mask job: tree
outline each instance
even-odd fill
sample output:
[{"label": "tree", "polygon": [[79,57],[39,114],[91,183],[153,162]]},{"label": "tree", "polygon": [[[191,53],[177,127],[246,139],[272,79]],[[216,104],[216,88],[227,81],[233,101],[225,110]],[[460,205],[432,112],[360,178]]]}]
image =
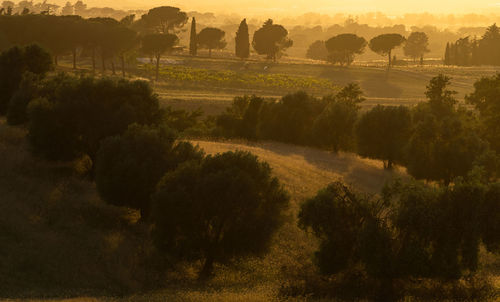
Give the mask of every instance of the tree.
[{"label": "tree", "polygon": [[107,78],[97,79],[84,77],[80,78],[75,78],[64,75],[60,75],[45,83],[44,88],[39,100],[30,103],[28,108],[29,118],[29,127],[28,140],[33,152],[49,160],[73,160],[82,156],[88,156],[94,163],[102,139],[123,133],[131,124],[150,125],[157,124],[161,117],[158,97],[153,92],[148,83],[143,81],[112,80]]},{"label": "tree", "polygon": [[69,2],[66,2],[65,6],[63,7],[61,11],[61,15],[65,16],[66,15],[73,15],[74,13],[74,9],[73,5]]},{"label": "tree", "polygon": [[171,130],[165,127],[155,128],[135,124],[130,126],[127,131],[120,135],[104,139],[97,154],[95,179],[98,192],[104,201],[117,206],[125,206],[140,210],[142,221],[149,217],[152,196],[159,181],[166,172],[172,171],[186,159],[200,161],[203,157],[202,151],[186,142],[176,143],[176,134]]},{"label": "tree", "polygon": [[326,106],[320,115],[315,119],[312,132],[314,137],[315,143],[320,146],[328,148],[335,152],[342,150],[349,150],[353,148],[354,142],[354,129],[357,119],[358,121],[359,104],[365,100],[362,96],[362,92],[357,84],[350,84],[345,87],[336,95],[325,98]]},{"label": "tree", "polygon": [[498,101],[500,94],[498,90],[500,83],[500,75],[489,77],[484,77],[474,83],[474,92],[466,96],[467,103],[472,104],[479,113],[480,131],[481,136],[489,143],[492,149],[499,153],[500,153],[500,105]]},{"label": "tree", "polygon": [[250,45],[248,27],[246,20],[247,19],[243,19],[241,22],[235,37],[235,55],[240,58],[243,59],[247,59],[250,55]]},{"label": "tree", "polygon": [[28,119],[27,114],[27,108],[29,103],[37,97],[40,89],[40,77],[33,73],[29,72],[25,72],[19,86],[18,90],[13,94],[11,98],[8,106],[7,117],[7,123],[10,125],[18,125],[26,123]]},{"label": "tree", "polygon": [[474,122],[471,117],[464,109],[454,107],[457,102],[454,96],[455,92],[448,89],[450,78],[440,75],[431,80],[426,93],[429,102],[419,104],[414,110],[413,117],[415,127],[407,148],[406,163],[408,173],[418,179],[440,181],[447,185],[457,177],[467,175],[472,169],[477,158],[486,151],[486,144],[478,136],[473,126]]},{"label": "tree", "polygon": [[379,105],[374,108],[363,115],[358,122],[356,128],[357,150],[360,155],[371,158],[383,160],[384,166],[388,169],[392,169],[394,163],[404,161],[404,150],[410,138],[412,129],[412,124],[410,110],[404,106],[394,107],[396,106],[383,106]]},{"label": "tree", "polygon": [[37,45],[29,45],[24,48],[14,47],[1,53],[0,56],[0,116],[6,113],[8,109],[8,105],[12,96],[18,89],[24,73],[26,72],[30,72],[43,78],[52,67],[52,59],[49,53]]},{"label": "tree", "polygon": [[423,32],[412,32],[408,38],[405,45],[403,49],[406,56],[411,57],[415,62],[419,58],[422,62],[424,54],[430,51],[428,48],[429,43],[428,40],[428,36]]},{"label": "tree", "polygon": [[405,38],[399,34],[382,34],[370,40],[369,46],[371,50],[379,54],[384,56],[388,56],[389,66],[391,66],[392,60],[392,50],[397,47],[401,45],[405,42]]},{"label": "tree", "polygon": [[300,90],[299,92],[287,95],[283,97],[277,102],[273,101],[269,101],[262,104],[259,113],[259,119],[257,129],[257,134],[259,138],[297,144],[306,144],[311,142],[311,131],[315,119],[323,110],[324,106],[324,102]]},{"label": "tree", "polygon": [[445,51],[444,59],[443,61],[444,65],[451,65],[451,61],[450,48],[450,43],[447,43]]},{"label": "tree", "polygon": [[209,55],[211,58],[212,49],[224,49],[227,44],[225,40],[224,41],[225,32],[217,28],[207,27],[202,30],[197,36],[197,43],[200,48],[205,48],[209,50]]},{"label": "tree", "polygon": [[350,65],[354,59],[354,55],[363,53],[367,43],[365,39],[354,34],[341,34],[331,38],[325,42],[326,49],[328,50],[329,56],[329,60],[333,62],[338,62],[342,65]]},{"label": "tree", "polygon": [[160,60],[162,55],[167,52],[172,51],[174,46],[178,43],[179,40],[177,36],[173,34],[149,34],[142,37],[142,51],[147,54],[155,57],[156,61],[156,72],[155,78],[157,82],[159,78],[159,74]]},{"label": "tree", "polygon": [[157,248],[177,260],[203,260],[203,266],[199,274],[200,280],[211,276],[214,262],[225,263],[237,257],[260,255],[268,250],[272,236],[284,221],[284,212],[289,202],[289,197],[277,179],[271,175],[271,169],[268,164],[260,161],[251,153],[238,151],[206,157],[201,163],[191,162],[168,174],[162,179],[153,198],[153,238]]},{"label": "tree", "polygon": [[257,53],[261,55],[266,55],[267,59],[271,59],[275,61],[282,55],[283,51],[292,46],[294,42],[288,38],[288,32],[282,25],[274,24],[272,20],[270,19],[265,22],[263,26],[254,33],[252,44]]},{"label": "tree", "polygon": [[192,20],[190,38],[190,42],[189,49],[190,55],[195,56],[197,55],[197,48],[198,44],[197,40],[196,21],[195,17],[193,17]]},{"label": "tree", "polygon": [[187,14],[178,8],[169,6],[163,6],[151,9],[148,13],[142,16],[142,22],[144,22],[146,27],[151,29],[155,32],[161,34],[174,34],[176,29],[180,29],[187,23],[188,19]]},{"label": "tree", "polygon": [[311,44],[308,49],[306,55],[306,57],[310,59],[317,60],[327,61],[329,53],[326,47],[325,42],[325,41],[318,40]]},{"label": "tree", "polygon": [[299,226],[305,230],[311,230],[316,237],[321,238],[319,250],[315,254],[315,260],[321,272],[328,275],[337,273],[345,269],[359,261],[359,254],[357,250],[356,251],[358,235],[361,231],[365,219],[365,215],[369,213],[368,208],[369,199],[356,192],[349,187],[340,182],[334,182],[318,192],[316,196],[305,201],[301,206],[298,216]]}]

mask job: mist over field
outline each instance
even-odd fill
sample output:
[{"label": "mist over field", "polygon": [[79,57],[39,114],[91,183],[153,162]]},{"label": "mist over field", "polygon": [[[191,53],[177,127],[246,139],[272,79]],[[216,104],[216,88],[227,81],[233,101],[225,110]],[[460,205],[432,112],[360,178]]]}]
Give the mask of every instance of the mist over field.
[{"label": "mist over field", "polygon": [[0,2],[0,301],[67,302],[243,301],[310,302],[367,301],[371,302],[500,301],[500,26],[500,4],[493,1],[290,0],[82,1],[4,1]]}]

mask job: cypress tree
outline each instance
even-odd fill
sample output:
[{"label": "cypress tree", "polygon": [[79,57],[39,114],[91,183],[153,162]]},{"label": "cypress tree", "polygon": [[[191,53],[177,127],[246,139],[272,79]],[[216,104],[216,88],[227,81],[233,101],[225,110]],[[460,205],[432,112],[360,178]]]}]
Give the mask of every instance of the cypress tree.
[{"label": "cypress tree", "polygon": [[190,40],[190,47],[189,52],[190,50],[190,55],[195,56],[197,55],[197,41],[196,24],[196,20],[194,16],[192,19],[191,29]]},{"label": "cypress tree", "polygon": [[447,43],[444,57],[444,64],[447,65],[451,65],[450,58],[450,43]]},{"label": "cypress tree", "polygon": [[241,23],[236,33],[235,42],[235,52],[236,56],[242,59],[245,59],[249,57],[250,53],[250,46],[249,37],[248,26],[245,18]]}]

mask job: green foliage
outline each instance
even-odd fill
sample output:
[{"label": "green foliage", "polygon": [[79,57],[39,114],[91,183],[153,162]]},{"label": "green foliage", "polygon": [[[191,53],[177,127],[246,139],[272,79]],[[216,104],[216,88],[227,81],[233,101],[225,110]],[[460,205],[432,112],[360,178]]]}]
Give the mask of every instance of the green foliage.
[{"label": "green foliage", "polygon": [[339,63],[342,65],[349,65],[353,62],[355,54],[362,54],[367,44],[365,39],[354,34],[341,34],[331,38],[324,43],[329,53],[328,60],[334,63]]},{"label": "green foliage", "polygon": [[288,143],[302,144],[306,144],[311,141],[310,135],[314,120],[324,108],[323,102],[311,96],[304,92],[299,92],[287,95],[276,102],[267,102],[263,104],[260,114],[260,118],[257,132],[259,137],[263,139],[268,139],[280,141]]},{"label": "green foliage", "polygon": [[213,49],[224,49],[228,43],[224,40],[225,32],[220,29],[211,27],[205,27],[197,36],[197,42],[199,47],[202,48],[209,49],[210,57]]},{"label": "green foliage", "polygon": [[[159,72],[160,76],[164,81],[184,87],[191,85],[196,88],[203,87],[220,87],[264,89],[295,91],[298,89],[305,90],[318,90],[322,91],[329,90],[334,90],[336,87],[330,80],[305,76],[296,76],[284,74],[268,74],[249,72],[237,72],[230,70],[212,70],[179,66],[162,66]],[[147,71],[152,70],[153,66],[145,65]]]},{"label": "green foliage", "polygon": [[10,100],[6,117],[7,117],[7,123],[10,125],[18,125],[26,123],[28,120],[28,114],[27,110],[29,102],[37,97],[40,87],[40,80],[38,76],[30,72],[26,72],[23,76],[18,89],[11,98]]},{"label": "green foliage", "polygon": [[217,117],[216,123],[219,128],[223,130],[222,135],[228,137],[242,137],[248,139],[257,139],[257,128],[260,118],[260,111],[265,101],[261,98],[254,96],[245,96],[243,97],[236,97],[233,102],[232,107],[228,108],[225,113]]},{"label": "green foliage", "polygon": [[299,226],[306,230],[311,229],[313,234],[321,240],[319,250],[315,254],[315,259],[318,266],[322,273],[327,274],[333,274],[341,271],[356,263],[359,259],[359,255],[356,251],[358,234],[361,230],[363,226],[363,221],[368,210],[368,198],[360,195],[347,186],[340,182],[334,182],[324,189],[319,191],[315,197],[307,200],[302,205],[298,216],[299,220]]},{"label": "green foliage", "polygon": [[119,206],[125,206],[141,210],[141,219],[147,219],[150,211],[151,196],[154,192],[157,184],[161,178],[166,172],[173,171],[181,163],[188,160],[201,160],[203,152],[188,143],[175,143],[176,137],[173,131],[167,128],[153,128],[133,124],[123,134],[105,139],[101,143],[97,156],[95,177],[97,188],[103,200],[111,204]]},{"label": "green foliage", "polygon": [[258,161],[255,156],[244,152],[231,152],[205,158],[201,163],[193,162],[188,163],[163,178],[154,197],[153,219],[154,225],[153,238],[157,247],[175,260],[203,260],[204,264],[199,278],[205,278],[211,275],[214,262],[227,262],[235,257],[259,255],[268,250],[272,236],[283,221],[283,212],[287,208],[289,197],[276,178],[272,177],[270,167],[265,163]]},{"label": "green foliage", "polygon": [[492,149],[499,153],[500,151],[500,104],[498,100],[500,94],[498,87],[500,84],[500,75],[490,77],[486,77],[479,80],[474,84],[474,92],[467,96],[466,99],[469,104],[474,105],[475,109],[479,112],[480,129],[480,133],[483,138],[488,141]]},{"label": "green foliage", "polygon": [[293,45],[293,41],[288,38],[288,32],[282,25],[274,24],[272,20],[270,19],[265,22],[263,26],[254,33],[252,45],[256,52],[261,55],[266,55],[267,59],[271,59],[275,61],[282,56],[284,50],[285,50]]},{"label": "green foliage", "polygon": [[360,155],[371,158],[383,160],[386,168],[391,169],[393,164],[397,162],[401,163],[404,159],[404,149],[410,138],[412,131],[412,123],[410,110],[406,107],[402,106],[397,107],[393,106],[386,107],[378,105],[360,118],[356,127],[357,150]]},{"label": "green foliage", "polygon": [[337,95],[324,98],[325,107],[319,116],[315,119],[312,130],[314,141],[317,145],[328,148],[336,152],[343,150],[352,150],[354,142],[353,140],[354,132],[354,128],[358,118],[359,104],[365,100],[362,96],[362,92],[357,84],[349,84],[340,91]]},{"label": "green foliage", "polygon": [[428,102],[415,107],[414,114],[415,127],[407,149],[406,165],[410,174],[416,178],[441,181],[448,185],[457,176],[465,176],[473,168],[475,160],[486,151],[486,145],[478,136],[473,127],[472,117],[464,110],[460,108],[455,108],[456,100],[453,96],[455,92],[447,89],[450,79],[444,76],[440,75],[431,80],[426,93]]},{"label": "green foliage", "polygon": [[246,20],[245,18],[242,22],[241,22],[235,37],[235,55],[241,59],[245,59],[249,57],[250,55],[250,45],[248,27]]},{"label": "green foliage", "polygon": [[14,47],[1,53],[0,56],[0,115],[6,114],[10,100],[17,91],[22,80],[25,72],[30,72],[42,78],[52,68],[51,57],[45,50],[36,45],[29,45],[24,48]]},{"label": "green foliage", "polygon": [[144,125],[150,125],[159,122],[161,115],[158,98],[146,82],[120,80],[84,78],[77,79],[63,75],[55,78],[47,84],[46,92],[42,94],[43,100],[35,102],[29,106],[29,140],[33,151],[49,159],[58,160],[70,160],[83,155],[87,155],[94,160],[102,139],[119,134],[126,130],[130,124],[136,123]]}]

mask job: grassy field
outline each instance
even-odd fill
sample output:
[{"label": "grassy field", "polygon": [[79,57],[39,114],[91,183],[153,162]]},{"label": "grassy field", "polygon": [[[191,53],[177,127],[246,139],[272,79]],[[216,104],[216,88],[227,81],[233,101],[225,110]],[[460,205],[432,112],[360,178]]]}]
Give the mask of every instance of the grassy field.
[{"label": "grassy field", "polygon": [[[334,93],[340,87],[353,82],[358,83],[364,92],[367,99],[363,106],[368,109],[378,104],[389,105],[413,105],[425,99],[425,90],[430,79],[440,73],[446,74],[452,78],[451,89],[457,91],[457,98],[462,101],[464,96],[472,92],[474,82],[482,77],[496,74],[500,69],[495,67],[450,67],[437,65],[420,67],[416,66],[400,67],[395,67],[389,70],[385,67],[373,65],[356,65],[349,67],[342,67],[311,61],[289,59],[283,62],[273,63],[262,61],[249,61],[245,63],[240,61],[220,58],[216,59],[197,59],[182,57],[175,57],[164,60],[164,67],[173,75],[177,69],[179,74],[195,74],[204,73],[233,75],[227,78],[227,82],[222,81],[215,83],[210,79],[205,83],[189,80],[183,82],[164,76],[155,86],[164,104],[183,109],[202,108],[208,114],[219,113],[227,107],[234,96],[249,95],[253,94],[265,97],[278,98],[282,95],[302,89],[318,97]],[[251,81],[241,85],[228,84],[235,82],[230,78],[260,77],[264,79],[271,79],[284,76],[306,85],[289,86],[295,82],[291,80],[281,86],[272,84],[266,86]],[[152,72],[146,73],[140,72],[142,76],[151,76]]]},{"label": "grassy field", "polygon": [[[75,167],[71,165],[49,164],[31,156],[26,149],[25,130],[6,126],[4,121],[0,121],[0,156],[3,160],[0,169],[0,193],[5,202],[1,203],[0,227],[2,231],[0,237],[0,280],[4,288],[15,288],[15,293],[0,293],[0,297],[7,295],[39,295],[39,290],[50,296],[60,291],[58,295],[73,297],[63,301],[248,301],[268,301],[277,300],[276,295],[282,279],[283,266],[310,263],[310,257],[316,246],[314,238],[299,229],[295,219],[299,204],[331,181],[342,179],[368,192],[377,192],[386,181],[405,174],[400,171],[392,173],[383,170],[382,164],[377,161],[365,160],[351,154],[336,155],[323,151],[277,143],[216,142],[196,141],[207,153],[218,153],[233,150],[250,151],[269,163],[292,197],[289,220],[279,232],[269,254],[265,258],[243,260],[230,267],[218,266],[215,278],[203,287],[188,277],[161,291],[118,298],[102,297],[95,293],[87,297],[84,290],[76,292],[63,291],[63,287],[95,287],[105,292],[106,284],[121,284],[132,287],[141,274],[147,274],[147,265],[137,260],[137,256],[147,252],[137,248],[144,244],[148,239],[139,240],[141,231],[132,231],[135,222],[133,213],[103,204],[98,197],[93,184],[74,176]],[[14,301],[62,301],[46,299],[15,299]],[[195,271],[188,267],[183,270],[185,276],[195,275]],[[96,217],[108,217],[103,225]],[[30,284],[30,289],[23,290],[23,282]],[[39,284],[41,288],[37,291],[32,284]],[[45,286],[53,291],[42,291]]]}]

